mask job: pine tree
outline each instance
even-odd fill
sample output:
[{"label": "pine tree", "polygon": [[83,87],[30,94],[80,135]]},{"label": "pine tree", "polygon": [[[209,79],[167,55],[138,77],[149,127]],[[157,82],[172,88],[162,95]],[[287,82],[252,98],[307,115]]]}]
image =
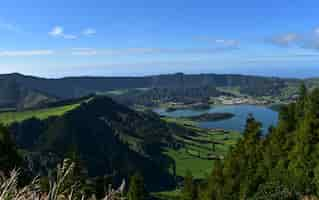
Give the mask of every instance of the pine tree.
[{"label": "pine tree", "polygon": [[214,163],[214,168],[212,174],[209,176],[207,186],[206,191],[203,198],[205,200],[220,200],[224,199],[223,196],[223,189],[224,181],[223,172],[223,168],[222,164],[220,160],[216,160]]},{"label": "pine tree", "polygon": [[[300,89],[300,96],[297,102],[286,106],[281,110],[279,120],[278,126],[271,129],[265,137],[261,136],[260,125],[251,115],[247,120],[247,123],[242,137],[226,158],[223,165],[221,174],[217,173],[219,167],[215,169],[214,175],[209,178],[206,192],[205,199],[280,199],[301,199],[304,197],[310,197],[314,195],[319,195],[319,92],[318,88],[309,93],[303,84]],[[215,195],[222,192],[222,197]]]},{"label": "pine tree", "polygon": [[261,149],[261,124],[255,120],[253,116],[249,115],[247,119],[245,130],[243,134],[243,138],[239,141],[235,148],[230,152],[229,156],[225,159],[223,171],[223,175],[225,179],[224,188],[224,199],[246,199],[251,193],[257,189],[260,177],[256,176],[258,165],[260,160],[262,156]]},{"label": "pine tree", "polygon": [[197,189],[194,183],[193,177],[190,171],[187,171],[185,176],[184,179],[183,187],[182,192],[182,200],[195,200],[197,195],[196,192]]},{"label": "pine tree", "polygon": [[307,88],[304,82],[300,85],[299,92],[299,101],[305,101],[306,97],[307,99],[308,92]]},{"label": "pine tree", "polygon": [[308,93],[307,87],[306,87],[305,83],[303,83],[300,85],[299,92],[299,97],[297,101],[296,108],[296,118],[303,118],[305,114],[305,107],[307,103]]}]

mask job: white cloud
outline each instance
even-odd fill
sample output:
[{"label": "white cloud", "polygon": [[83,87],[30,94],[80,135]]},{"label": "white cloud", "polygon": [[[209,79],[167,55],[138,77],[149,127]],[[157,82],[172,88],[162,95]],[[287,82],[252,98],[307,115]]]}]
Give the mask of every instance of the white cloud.
[{"label": "white cloud", "polygon": [[62,36],[64,33],[63,27],[59,26],[57,26],[53,28],[49,33],[49,35],[54,36]]},{"label": "white cloud", "polygon": [[214,41],[218,44],[222,44],[228,46],[235,46],[233,47],[238,46],[239,46],[239,41],[235,40],[230,40],[218,39]]},{"label": "white cloud", "polygon": [[[61,26],[55,26],[49,33],[49,35],[53,37],[57,37],[67,39],[76,39],[79,37],[76,35],[72,34],[68,34],[64,32],[64,28]],[[79,34],[86,36],[91,36],[96,34],[96,30],[92,28],[88,28],[84,30]]]},{"label": "white cloud", "polygon": [[59,26],[55,26],[49,33],[49,35],[51,35],[53,37],[60,37],[66,39],[75,39],[78,37],[75,35],[69,34],[65,34],[64,31],[63,27]]},{"label": "white cloud", "polygon": [[225,40],[221,39],[218,39],[214,41],[217,43],[225,43]]},{"label": "white cloud", "polygon": [[274,45],[285,46],[290,46],[295,44],[295,43],[302,37],[298,35],[300,34],[294,33],[288,33],[286,34],[285,34],[273,37],[270,39],[271,43],[276,44]]},{"label": "white cloud", "polygon": [[72,39],[70,40],[77,39],[77,37],[78,36],[69,34],[65,34],[64,33],[63,38],[68,39]]},{"label": "white cloud", "polygon": [[96,34],[96,30],[92,28],[88,28],[82,31],[82,33],[83,35],[88,36],[95,35]]},{"label": "white cloud", "polygon": [[81,56],[91,56],[96,55],[100,53],[102,53],[97,51],[97,50],[89,48],[75,48],[73,49],[72,49],[71,53],[72,55]]},{"label": "white cloud", "polygon": [[0,57],[11,57],[28,56],[46,56],[51,55],[55,53],[53,50],[21,50],[14,51],[2,50],[4,51],[0,51]]},{"label": "white cloud", "polygon": [[275,36],[267,40],[269,42],[275,45],[283,47],[297,47],[307,49],[319,50],[319,28],[317,28],[305,33],[289,33],[277,36]]},{"label": "white cloud", "polygon": [[233,39],[218,39],[208,36],[198,36],[200,37],[195,37],[196,40],[204,41],[209,43],[209,44],[221,47],[228,47],[239,48],[240,42],[240,41]]}]

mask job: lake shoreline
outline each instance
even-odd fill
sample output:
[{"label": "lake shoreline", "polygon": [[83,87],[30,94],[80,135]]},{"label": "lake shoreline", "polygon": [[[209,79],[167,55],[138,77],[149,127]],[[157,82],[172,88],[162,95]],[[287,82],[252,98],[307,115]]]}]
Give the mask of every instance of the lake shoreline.
[{"label": "lake shoreline", "polygon": [[157,108],[152,110],[161,116],[176,118],[184,118],[198,116],[209,113],[230,113],[234,114],[234,117],[226,119],[215,121],[206,120],[202,121],[194,121],[198,127],[208,129],[217,129],[232,130],[236,131],[243,132],[245,128],[246,120],[249,114],[251,114],[255,117],[257,121],[260,121],[263,125],[262,130],[265,135],[269,127],[277,125],[278,119],[278,112],[271,109],[267,106],[257,105],[246,105],[220,105],[212,107],[206,110],[194,110],[188,109],[178,110],[170,112],[166,112],[165,108]]}]

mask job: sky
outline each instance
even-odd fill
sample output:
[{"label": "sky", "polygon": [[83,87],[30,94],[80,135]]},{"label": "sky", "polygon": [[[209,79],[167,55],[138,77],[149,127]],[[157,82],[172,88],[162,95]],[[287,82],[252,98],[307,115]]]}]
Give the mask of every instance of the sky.
[{"label": "sky", "polygon": [[15,72],[32,75],[54,78],[68,76],[136,76],[182,72],[187,74],[194,73],[223,73],[305,78],[306,77],[319,77],[319,0],[269,0],[265,1],[247,0],[238,1],[228,0],[122,0],[2,0],[0,7],[0,73],[10,73]]}]

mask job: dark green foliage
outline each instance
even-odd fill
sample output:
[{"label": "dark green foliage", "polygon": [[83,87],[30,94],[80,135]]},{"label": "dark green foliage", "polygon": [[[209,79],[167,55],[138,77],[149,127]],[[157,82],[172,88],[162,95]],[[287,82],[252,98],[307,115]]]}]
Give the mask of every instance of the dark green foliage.
[{"label": "dark green foliage", "polygon": [[258,190],[252,198],[249,198],[249,200],[299,200],[300,198],[300,194],[298,194],[293,190],[291,190],[284,186],[279,182],[269,182],[271,183],[266,183],[258,188]]},{"label": "dark green foliage", "polygon": [[210,97],[221,95],[228,95],[219,91],[215,87],[211,86],[204,86],[201,87],[197,86],[192,88],[182,88],[178,87],[174,88],[154,88],[146,90],[132,90],[128,92],[121,95],[117,95],[113,96],[114,99],[126,105],[131,105],[138,104],[136,105],[154,106],[158,105],[159,102],[163,103],[168,102],[179,102],[190,103],[203,102],[207,102]]},{"label": "dark green foliage", "polygon": [[7,77],[1,77],[0,75],[0,108],[4,108],[23,109],[32,107],[42,103],[50,102],[50,101],[55,99],[55,98],[48,95],[47,96],[45,91],[41,92],[31,89],[25,87],[21,84],[19,82],[16,77],[14,75]]},{"label": "dark green foliage", "polygon": [[191,172],[187,171],[185,177],[184,176],[183,188],[181,192],[181,200],[196,200],[198,195],[197,192],[197,187],[193,179]]},{"label": "dark green foliage", "polygon": [[142,175],[138,173],[135,173],[130,179],[129,189],[128,194],[128,200],[146,200],[148,195],[145,186],[144,179]]},{"label": "dark green foliage", "polygon": [[[205,192],[209,199],[297,199],[304,196],[319,195],[319,106],[319,91],[317,88],[309,94],[304,86],[301,85],[300,96],[297,102],[286,106],[281,109],[279,122],[277,127],[270,128],[267,137],[261,137],[260,132],[260,124],[251,117],[248,118],[244,136],[226,158],[222,167],[218,166],[214,169],[213,175],[208,180],[208,185]],[[219,172],[221,167],[222,173]]]},{"label": "dark green foliage", "polygon": [[[10,127],[10,131],[14,134],[16,141],[20,148],[31,149],[33,149],[37,144],[37,138],[39,138],[42,132],[44,132],[46,128],[47,130],[48,125],[49,124],[45,123],[38,119],[34,118],[29,118],[31,119],[26,120],[21,123],[13,123]],[[27,135],[26,133],[27,130]]]},{"label": "dark green foliage", "polygon": [[15,145],[11,138],[11,136],[8,130],[4,126],[0,124],[0,171],[7,173],[11,170],[19,166],[20,165],[22,160],[19,154],[18,153]]},{"label": "dark green foliage", "polygon": [[41,192],[45,192],[45,193],[49,192],[50,188],[50,181],[48,177],[44,176],[39,178],[41,179],[39,180],[40,184],[40,190]]},{"label": "dark green foliage", "polygon": [[[104,92],[112,90],[121,90],[141,88],[153,88],[155,89],[138,97],[138,101],[146,103],[150,96],[159,99],[171,98],[191,100],[202,98],[209,96],[214,96],[220,93],[214,88],[219,87],[239,87],[241,93],[255,96],[270,95],[280,95],[282,89],[286,87],[287,80],[276,78],[259,77],[255,76],[229,75],[206,74],[188,75],[180,73],[177,74],[141,77],[73,77],[58,79],[47,79],[29,76],[25,76],[20,74],[12,74],[0,75],[0,97],[4,94],[4,97],[14,97],[14,101],[10,98],[1,99],[6,102],[0,102],[0,106],[7,106],[12,105],[17,106],[20,102],[36,104],[39,96],[44,96],[47,98],[41,100],[49,101],[52,99],[68,99],[81,97],[98,92]],[[24,98],[27,102],[17,100],[18,97],[30,97]],[[27,91],[26,93],[21,93],[21,89]],[[26,94],[33,93],[30,95]]]},{"label": "dark green foliage", "polygon": [[[161,148],[170,143],[174,143],[172,136],[178,127],[171,126],[160,119],[157,115],[139,112],[137,112],[117,103],[106,97],[97,97],[60,117],[52,117],[46,120],[31,119],[23,122],[11,125],[10,129],[16,138],[19,146],[33,152],[40,152],[40,159],[31,159],[38,163],[33,164],[35,171],[38,173],[46,174],[45,168],[55,167],[57,162],[65,157],[73,158],[79,161],[81,165],[88,170],[88,176],[92,177],[99,176],[108,175],[112,177],[112,182],[116,184],[121,182],[123,178],[127,177],[135,171],[138,170],[142,173],[148,186],[152,188],[165,188],[174,185],[174,177],[168,173],[168,169],[171,165],[173,161],[166,156],[161,154]],[[185,129],[178,129],[178,133],[183,133]]]},{"label": "dark green foliage", "polygon": [[18,100],[19,102],[20,96],[20,88],[16,81],[11,79],[7,79],[9,80],[0,80],[0,98],[1,100],[0,105],[4,107],[16,107]]},{"label": "dark green foliage", "polygon": [[229,119],[235,116],[233,113],[205,113],[203,114],[194,116],[184,117],[185,119],[189,119],[193,121],[205,122],[206,121],[217,121],[222,120]]},{"label": "dark green foliage", "polygon": [[224,164],[223,175],[225,179],[224,187],[225,198],[231,198],[238,197],[245,198],[254,191],[256,190],[256,185],[255,181],[259,181],[260,176],[253,177],[252,174],[257,174],[258,161],[261,157],[261,153],[260,148],[261,144],[260,140],[261,132],[261,124],[256,121],[251,115],[247,120],[247,124],[245,129],[243,138],[239,142],[237,146],[230,152],[230,157],[226,159]]},{"label": "dark green foliage", "polygon": [[223,173],[223,169],[222,164],[220,160],[216,160],[214,164],[214,168],[212,173],[209,177],[207,181],[207,183],[204,187],[205,189],[200,191],[200,195],[203,197],[199,199],[206,200],[210,200],[223,199],[224,194],[223,190],[224,190],[223,186],[225,182],[224,180]]}]

